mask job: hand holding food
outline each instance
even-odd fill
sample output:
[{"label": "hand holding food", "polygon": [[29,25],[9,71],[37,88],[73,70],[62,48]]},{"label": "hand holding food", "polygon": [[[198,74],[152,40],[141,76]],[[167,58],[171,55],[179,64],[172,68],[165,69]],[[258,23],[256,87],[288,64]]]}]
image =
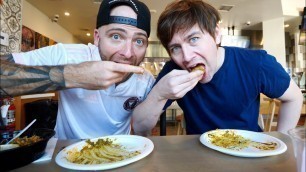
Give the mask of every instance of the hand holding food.
[{"label": "hand holding food", "polygon": [[153,89],[156,94],[159,98],[157,98],[161,100],[168,99],[177,99],[182,97],[196,85],[201,78],[202,77],[202,73],[198,72],[189,72],[186,70],[172,70],[172,71],[162,78],[161,79],[158,83]]},{"label": "hand holding food", "polygon": [[[121,82],[127,79],[131,73],[142,74],[144,73],[144,68],[127,64],[122,64],[109,61],[92,61],[90,62],[85,62],[75,65],[69,65],[64,68],[64,74],[65,86],[68,88],[76,88],[80,87],[91,90],[106,89],[113,84]],[[79,71],[77,73],[74,71]]]}]

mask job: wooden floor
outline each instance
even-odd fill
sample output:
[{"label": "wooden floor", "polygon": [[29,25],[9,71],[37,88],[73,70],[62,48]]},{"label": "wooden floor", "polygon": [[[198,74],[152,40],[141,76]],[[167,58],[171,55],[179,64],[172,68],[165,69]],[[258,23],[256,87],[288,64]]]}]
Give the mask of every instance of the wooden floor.
[{"label": "wooden floor", "polygon": [[[178,127],[177,123],[171,122],[167,122],[166,135],[177,135],[177,131]],[[158,122],[157,124],[152,131],[152,136],[159,136],[160,134],[160,127]],[[301,117],[298,123],[298,126],[303,126],[306,118],[306,116],[301,116]],[[276,127],[272,127],[272,131],[276,131]]]}]

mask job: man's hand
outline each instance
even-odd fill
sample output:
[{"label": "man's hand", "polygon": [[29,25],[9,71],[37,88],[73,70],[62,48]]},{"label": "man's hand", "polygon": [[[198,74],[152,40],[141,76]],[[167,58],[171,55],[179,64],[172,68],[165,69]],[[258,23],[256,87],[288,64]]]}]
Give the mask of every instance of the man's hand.
[{"label": "man's hand", "polygon": [[203,71],[199,71],[191,72],[191,73],[185,70],[173,70],[162,78],[153,89],[156,97],[159,100],[172,99],[178,99],[182,97],[189,91],[194,88],[203,75]]},{"label": "man's hand", "polygon": [[109,61],[97,61],[93,62],[85,62],[75,65],[69,65],[65,66],[64,71],[64,75],[65,83],[67,88],[75,88],[79,87],[87,89],[95,90],[100,89],[106,89],[113,84],[121,81],[130,73],[143,73],[144,69],[140,67],[125,64],[121,64]]}]

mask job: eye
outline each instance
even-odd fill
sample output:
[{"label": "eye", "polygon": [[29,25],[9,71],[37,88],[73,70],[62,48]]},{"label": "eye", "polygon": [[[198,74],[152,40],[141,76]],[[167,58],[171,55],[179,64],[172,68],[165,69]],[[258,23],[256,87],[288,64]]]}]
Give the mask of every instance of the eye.
[{"label": "eye", "polygon": [[170,49],[171,54],[175,54],[179,53],[181,48],[179,46],[175,46]]},{"label": "eye", "polygon": [[119,40],[120,39],[120,35],[116,34],[113,34],[112,37],[114,40]]},{"label": "eye", "polygon": [[136,42],[137,45],[142,46],[144,43],[143,39],[137,39]]},{"label": "eye", "polygon": [[198,37],[192,37],[191,39],[190,37],[190,42],[193,43],[194,43],[200,38]]}]

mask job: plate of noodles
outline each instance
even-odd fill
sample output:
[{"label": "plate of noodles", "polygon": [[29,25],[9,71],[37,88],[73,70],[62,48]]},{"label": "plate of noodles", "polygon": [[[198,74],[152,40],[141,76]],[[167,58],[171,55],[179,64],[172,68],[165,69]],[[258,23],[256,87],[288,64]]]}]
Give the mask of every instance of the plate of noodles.
[{"label": "plate of noodles", "polygon": [[244,157],[261,157],[277,155],[283,153],[288,149],[285,143],[278,139],[269,135],[262,133],[243,130],[225,129],[218,129],[206,132],[200,136],[200,142],[206,146],[217,151],[227,154],[235,156]]},{"label": "plate of noodles", "polygon": [[153,142],[149,139],[144,137],[133,135],[111,135],[113,136],[108,136],[85,140],[75,143],[65,148],[58,153],[55,160],[58,165],[65,168],[69,169],[78,170],[103,170],[112,169],[124,166],[142,159],[144,158],[152,152],[154,148]]}]

